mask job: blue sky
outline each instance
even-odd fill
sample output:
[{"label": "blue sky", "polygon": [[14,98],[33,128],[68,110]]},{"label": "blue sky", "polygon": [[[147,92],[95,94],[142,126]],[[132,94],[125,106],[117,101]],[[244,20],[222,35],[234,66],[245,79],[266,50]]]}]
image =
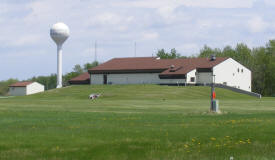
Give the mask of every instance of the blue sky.
[{"label": "blue sky", "polygon": [[221,48],[227,45],[235,46],[238,43],[245,43],[250,47],[263,46],[269,39],[275,39],[275,0],[42,0],[38,1],[34,0],[0,0],[0,80],[4,80],[10,78],[17,78],[21,80],[40,75],[48,75],[52,73],[56,73],[56,47],[49,35],[49,29],[55,23],[60,21],[66,23],[70,29],[71,35],[65,43],[63,47],[63,73],[70,72],[75,64],[82,64],[94,61],[94,42],[97,41],[98,45],[98,61],[103,62],[115,57],[130,57],[134,56],[134,42],[137,42],[137,56],[152,56],[158,49],[163,48],[167,49],[175,48],[183,55],[190,55],[197,54],[204,45]]}]

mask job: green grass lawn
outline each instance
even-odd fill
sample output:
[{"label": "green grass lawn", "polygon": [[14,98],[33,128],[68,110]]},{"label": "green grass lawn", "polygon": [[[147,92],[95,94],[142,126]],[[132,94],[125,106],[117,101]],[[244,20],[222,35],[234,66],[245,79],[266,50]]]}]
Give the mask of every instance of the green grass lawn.
[{"label": "green grass lawn", "polygon": [[[217,97],[220,101],[221,114],[215,114],[209,113],[210,103],[210,87],[175,87],[152,85],[99,85],[97,86],[76,86],[53,90],[43,93],[29,96],[0,99],[0,160],[29,160],[64,159],[68,160],[105,159],[172,159],[229,160],[231,155],[236,160],[252,159],[258,160],[275,159],[275,98],[264,98],[260,99],[217,88]],[[99,93],[103,95],[94,101],[88,100],[89,93]]]}]

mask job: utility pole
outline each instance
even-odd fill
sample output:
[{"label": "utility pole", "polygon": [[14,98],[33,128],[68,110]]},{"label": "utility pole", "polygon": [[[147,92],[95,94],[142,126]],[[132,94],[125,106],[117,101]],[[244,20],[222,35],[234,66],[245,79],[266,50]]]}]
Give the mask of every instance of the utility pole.
[{"label": "utility pole", "polygon": [[[215,85],[215,79],[214,70],[212,67],[211,71],[212,71],[211,77],[212,76],[211,91],[211,100],[210,111],[213,112],[218,113],[219,111],[219,102],[220,101],[216,100]],[[210,61],[215,61],[216,59],[215,55],[211,55]]]},{"label": "utility pole", "polygon": [[216,99],[215,86],[215,76],[212,72],[212,76],[211,91],[211,104],[210,111],[217,112],[218,111],[218,107],[217,102],[215,99]]}]

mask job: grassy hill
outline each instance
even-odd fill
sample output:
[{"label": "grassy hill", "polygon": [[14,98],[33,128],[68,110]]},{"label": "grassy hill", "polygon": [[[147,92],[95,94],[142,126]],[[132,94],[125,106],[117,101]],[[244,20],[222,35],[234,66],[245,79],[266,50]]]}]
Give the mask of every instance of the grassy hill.
[{"label": "grassy hill", "polygon": [[[209,99],[210,93],[210,87],[195,87],[189,86],[185,87],[181,86],[170,86],[148,85],[103,85],[93,86],[81,85],[79,86],[71,86],[56,90],[51,90],[47,92],[40,94],[29,96],[31,98],[35,97],[36,98],[50,99],[54,98],[63,99],[67,98],[72,99],[70,98],[77,99],[87,99],[87,96],[92,93],[100,93],[103,95],[102,99],[107,100],[121,99],[126,100],[138,100],[155,99],[155,100],[164,98],[172,100],[176,100],[183,99],[187,100],[194,99]],[[216,88],[217,96],[218,99],[250,99],[253,97],[241,94],[224,89]]]},{"label": "grassy hill", "polygon": [[[101,159],[209,159],[228,159],[232,156],[236,159],[272,159],[275,155],[275,130],[274,126],[275,120],[275,98],[269,98],[259,99],[227,90],[216,88],[217,97],[220,101],[221,114],[215,114],[209,113],[210,97],[210,87],[186,87],[147,85],[113,85],[107,86],[99,85],[97,86],[75,86],[58,89],[35,95],[5,99],[0,99],[0,159]],[[100,93],[101,97],[93,101],[88,99],[88,95],[92,93]]]}]

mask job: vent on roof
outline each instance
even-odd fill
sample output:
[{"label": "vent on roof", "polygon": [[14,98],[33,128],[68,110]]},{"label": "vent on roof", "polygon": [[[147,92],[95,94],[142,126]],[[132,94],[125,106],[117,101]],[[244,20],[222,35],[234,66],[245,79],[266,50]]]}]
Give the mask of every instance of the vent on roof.
[{"label": "vent on roof", "polygon": [[175,65],[171,65],[170,68],[170,72],[175,72],[176,70],[175,69]]},{"label": "vent on roof", "polygon": [[211,55],[210,57],[210,61],[215,61],[216,60],[216,56],[215,55]]},{"label": "vent on roof", "polygon": [[160,57],[155,58],[158,60],[160,60]]},{"label": "vent on roof", "polygon": [[170,68],[170,69],[174,69],[175,67],[175,65],[171,65]]}]

